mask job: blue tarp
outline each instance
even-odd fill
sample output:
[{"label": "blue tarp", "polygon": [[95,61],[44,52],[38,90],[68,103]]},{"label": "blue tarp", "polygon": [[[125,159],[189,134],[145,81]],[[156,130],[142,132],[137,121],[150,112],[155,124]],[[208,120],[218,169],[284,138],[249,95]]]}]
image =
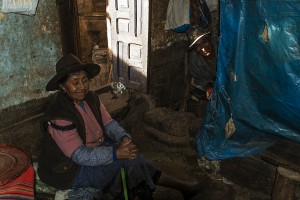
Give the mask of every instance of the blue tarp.
[{"label": "blue tarp", "polygon": [[[220,35],[218,47],[218,53],[217,76],[212,97],[209,102],[202,126],[196,136],[197,148],[199,157],[205,157],[210,160],[219,160],[234,157],[243,157],[259,153],[275,142],[278,138],[282,138],[300,142],[300,0],[220,0]],[[225,127],[231,116],[236,129],[232,136],[227,139],[225,137]]]}]

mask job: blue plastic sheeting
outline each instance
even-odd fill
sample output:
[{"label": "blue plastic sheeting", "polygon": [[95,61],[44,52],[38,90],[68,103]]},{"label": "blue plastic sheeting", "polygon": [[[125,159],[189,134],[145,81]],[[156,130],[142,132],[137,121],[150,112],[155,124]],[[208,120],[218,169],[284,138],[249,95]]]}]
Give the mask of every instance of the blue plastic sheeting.
[{"label": "blue plastic sheeting", "polygon": [[[259,153],[263,151],[278,139],[282,138],[300,142],[300,0],[220,0],[220,36],[218,48],[218,66],[214,92],[208,105],[202,128],[198,132],[196,137],[198,156],[205,157],[210,160],[219,160],[234,157],[243,157]],[[236,129],[232,136],[227,139],[225,137],[225,127],[231,116]]]}]

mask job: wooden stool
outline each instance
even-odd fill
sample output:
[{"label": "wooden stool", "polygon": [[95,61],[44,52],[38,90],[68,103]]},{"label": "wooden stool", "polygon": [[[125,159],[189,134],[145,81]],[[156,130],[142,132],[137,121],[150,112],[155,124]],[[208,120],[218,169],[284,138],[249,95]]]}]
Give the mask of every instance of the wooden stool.
[{"label": "wooden stool", "polygon": [[289,141],[283,141],[279,143],[272,146],[262,153],[261,158],[265,161],[274,165],[277,166],[277,170],[273,188],[271,200],[296,200],[295,193],[295,186],[300,180],[300,158],[299,156],[300,144]]},{"label": "wooden stool", "polygon": [[271,200],[294,200],[295,198],[295,183],[300,182],[300,173],[281,167],[278,167],[277,170],[276,176],[273,189],[272,196]]}]

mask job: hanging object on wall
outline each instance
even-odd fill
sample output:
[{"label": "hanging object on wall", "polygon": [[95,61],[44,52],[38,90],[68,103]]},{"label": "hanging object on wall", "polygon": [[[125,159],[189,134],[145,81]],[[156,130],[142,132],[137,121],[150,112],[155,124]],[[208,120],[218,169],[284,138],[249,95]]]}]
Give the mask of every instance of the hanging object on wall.
[{"label": "hanging object on wall", "polygon": [[209,8],[205,0],[191,0],[191,24],[196,26],[198,25],[203,28],[207,28],[211,23],[212,20]]},{"label": "hanging object on wall", "polygon": [[38,0],[3,0],[2,2],[2,6],[1,11],[4,13],[12,13],[28,15],[35,15],[38,2]]},{"label": "hanging object on wall", "polygon": [[166,20],[165,26],[165,30],[173,30],[176,32],[186,32],[190,26],[190,17],[189,12],[190,6],[190,2],[186,0],[170,0],[168,6]]},{"label": "hanging object on wall", "polygon": [[207,28],[211,23],[211,17],[210,10],[205,0],[189,0],[191,1],[183,0],[170,0],[168,6],[168,7],[165,26],[165,30],[173,30],[174,32],[181,33],[185,32],[192,26],[200,26],[203,28]]},{"label": "hanging object on wall", "polygon": [[231,112],[231,116],[230,118],[227,122],[225,126],[225,138],[228,139],[233,135],[236,130],[236,127],[234,121],[232,117],[232,113]]},{"label": "hanging object on wall", "polygon": [[213,12],[218,10],[219,5],[219,1],[217,0],[206,0],[206,2],[210,12]]}]

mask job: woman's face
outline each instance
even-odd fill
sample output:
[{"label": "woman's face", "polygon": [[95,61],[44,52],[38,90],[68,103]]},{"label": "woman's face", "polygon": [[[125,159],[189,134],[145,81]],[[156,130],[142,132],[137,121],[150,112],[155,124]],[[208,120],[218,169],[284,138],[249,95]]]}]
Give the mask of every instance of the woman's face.
[{"label": "woman's face", "polygon": [[85,98],[85,97],[89,90],[89,79],[87,74],[84,70],[80,70],[80,71],[74,73],[69,77],[65,83],[61,85],[61,88],[77,103]]}]

